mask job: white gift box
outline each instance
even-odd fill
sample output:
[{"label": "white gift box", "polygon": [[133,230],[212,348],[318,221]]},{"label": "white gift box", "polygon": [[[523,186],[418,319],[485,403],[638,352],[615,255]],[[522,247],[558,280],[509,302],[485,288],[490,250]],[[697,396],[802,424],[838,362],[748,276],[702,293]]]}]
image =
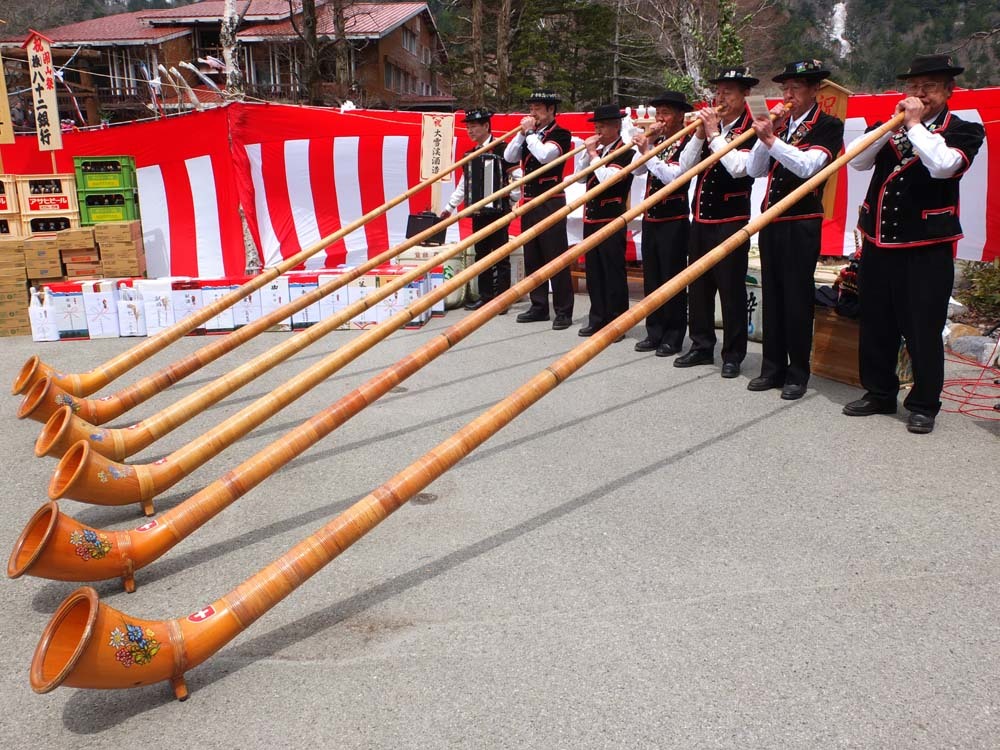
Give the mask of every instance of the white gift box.
[{"label": "white gift box", "polygon": [[123,283],[119,283],[119,297],[117,302],[118,320],[120,336],[124,337],[147,336],[147,331],[144,305],[140,291]]},{"label": "white gift box", "polygon": [[[290,296],[288,276],[279,276],[259,290],[261,315],[265,316],[288,303]],[[291,317],[284,319],[268,330],[290,331],[292,326]]]},{"label": "white gift box", "polygon": [[[292,301],[304,295],[314,291],[318,288],[318,276],[314,274],[289,274],[289,300]],[[291,326],[293,330],[299,330],[312,326],[320,320],[320,311],[319,302],[314,302],[291,316]]]},{"label": "white gift box", "polygon": [[[341,312],[348,306],[348,294],[346,285],[341,287],[322,297],[319,303],[319,313],[320,319],[325,319]],[[323,286],[334,281],[339,278],[341,274],[335,273],[330,274],[320,274],[317,280],[319,286]],[[345,321],[336,330],[345,330],[349,328],[349,322]]]},{"label": "white gift box", "polygon": [[60,340],[85,339],[89,336],[87,324],[87,314],[84,304],[82,288],[80,282],[62,282],[44,286],[52,315],[56,323]]},{"label": "white gift box", "polygon": [[89,334],[91,339],[107,338],[114,338],[120,335],[118,311],[118,293],[114,280],[80,281]]},{"label": "white gift box", "polygon": [[33,342],[59,341],[59,334],[48,296],[44,291],[31,287],[30,294],[31,294],[28,311]]}]

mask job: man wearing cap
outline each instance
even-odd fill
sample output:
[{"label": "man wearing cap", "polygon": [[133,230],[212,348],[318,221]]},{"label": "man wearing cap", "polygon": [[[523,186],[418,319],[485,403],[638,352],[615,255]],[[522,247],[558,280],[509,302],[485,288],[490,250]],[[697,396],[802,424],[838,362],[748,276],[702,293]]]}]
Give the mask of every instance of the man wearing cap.
[{"label": "man wearing cap", "polygon": [[[690,237],[688,184],[686,183],[645,212],[642,222],[641,238],[644,294],[648,295],[685,268]],[[687,290],[683,290],[646,318],[646,337],[635,344],[635,350],[641,352],[655,351],[656,356],[669,357],[681,351],[687,326]],[[681,129],[685,113],[694,109],[682,92],[664,91],[649,102],[655,109],[655,121],[648,134],[635,136],[635,142],[641,154],[662,143]],[[635,170],[634,174],[647,173],[647,198],[683,174],[678,158],[687,141],[685,137],[673,143],[651,160]]]},{"label": "man wearing cap", "polygon": [[[591,305],[587,323],[579,329],[578,335],[586,337],[594,334],[628,309],[628,292],[625,265],[626,241],[626,229],[623,227],[586,253],[585,262],[586,283]],[[589,121],[594,123],[595,134],[585,140],[585,149],[576,156],[575,168],[578,172],[620,148],[623,144],[620,132],[623,113],[617,105],[603,105],[596,108]],[[625,211],[633,175],[629,174],[584,204],[583,236],[588,238]],[[586,190],[590,191],[611,178],[630,163],[635,155],[635,150],[628,150],[597,169],[586,178]]]},{"label": "man wearing cap", "polygon": [[871,182],[860,212],[859,225],[863,238],[859,276],[860,325],[859,370],[865,396],[846,405],[842,412],[850,417],[896,413],[899,382],[896,371],[900,337],[904,339],[912,361],[913,386],[903,404],[910,412],[906,429],[919,435],[933,431],[944,377],[942,332],[954,279],[954,252],[957,241],[963,236],[959,218],[959,182],[982,145],[985,133],[982,125],[964,121],[949,112],[947,103],[954,89],[954,77],[964,71],[945,54],[915,57],[907,71],[896,76],[904,82],[904,96],[894,110],[905,114],[902,128],[881,138],[849,163],[857,170],[873,169]]},{"label": "man wearing cap", "polygon": [[[464,165],[462,173],[455,190],[450,197],[446,208],[441,213],[441,218],[447,218],[464,202],[471,205],[502,188],[506,183],[509,172],[518,166],[504,160],[502,155],[507,144],[495,140],[491,131],[491,118],[493,113],[485,109],[474,109],[467,112],[463,121],[470,137],[477,146],[464,155],[489,143],[496,143],[493,148]],[[464,306],[469,310],[478,309],[509,288],[511,281],[509,256],[479,274],[477,280],[479,299]],[[478,210],[472,217],[473,232],[483,229],[510,210],[509,200],[504,197]],[[506,225],[475,243],[475,257],[477,262],[506,243],[509,238]]]},{"label": "man wearing cap", "polygon": [[[556,123],[555,116],[560,99],[552,92],[535,92],[527,100],[529,113],[520,123],[521,132],[514,136],[505,148],[504,157],[508,162],[519,162],[525,177],[572,149],[571,133]],[[566,219],[563,218],[538,236],[524,244],[525,273],[529,275],[568,250]],[[565,267],[551,278],[554,316],[552,328],[558,330],[569,328],[572,322],[574,296],[569,267]],[[549,320],[548,285],[543,283],[530,292],[530,308],[516,317],[518,323]],[[521,227],[524,232],[564,207],[566,203],[565,194],[561,193],[548,199],[540,206],[521,216]],[[523,194],[526,201],[534,198],[563,181],[559,170],[551,170],[524,184]]]},{"label": "man wearing cap", "polygon": [[[689,286],[689,319],[690,351],[674,359],[674,367],[685,367],[714,363],[715,332],[714,327],[714,298],[717,290],[721,301],[723,323],[722,378],[737,378],[747,349],[747,314],[746,275],[750,243],[749,239]],[[750,216],[750,198],[753,180],[747,173],[747,161],[755,138],[750,138],[738,149],[731,151],[698,176],[694,196],[692,235],[688,260],[693,263],[746,225]],[[698,110],[699,127],[681,153],[680,162],[682,171],[686,171],[752,128],[752,118],[744,100],[758,80],[750,75],[746,67],[738,66],[724,71],[709,82],[716,86],[715,106]]]},{"label": "man wearing cap", "polygon": [[[814,271],[820,251],[823,210],[821,185],[761,230],[759,237],[762,277],[763,350],[761,373],[747,384],[750,391],[781,389],[781,399],[798,400],[805,394],[809,378],[815,299]],[[819,110],[816,99],[822,81],[831,74],[817,59],[789,63],[783,72],[771,79],[781,85],[784,102],[772,109],[771,116],[755,118],[753,126],[758,137],[748,163],[748,174],[755,178],[767,176],[767,187],[761,210],[765,211],[784,198],[832,161],[843,146],[843,122]]]}]

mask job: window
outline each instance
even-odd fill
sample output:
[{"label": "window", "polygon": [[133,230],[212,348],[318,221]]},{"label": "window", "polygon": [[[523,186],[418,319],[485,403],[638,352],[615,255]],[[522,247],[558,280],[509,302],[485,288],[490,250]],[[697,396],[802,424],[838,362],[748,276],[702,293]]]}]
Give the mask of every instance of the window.
[{"label": "window", "polygon": [[417,44],[418,38],[416,33],[407,27],[402,27],[402,45],[405,50],[416,56],[417,54]]}]

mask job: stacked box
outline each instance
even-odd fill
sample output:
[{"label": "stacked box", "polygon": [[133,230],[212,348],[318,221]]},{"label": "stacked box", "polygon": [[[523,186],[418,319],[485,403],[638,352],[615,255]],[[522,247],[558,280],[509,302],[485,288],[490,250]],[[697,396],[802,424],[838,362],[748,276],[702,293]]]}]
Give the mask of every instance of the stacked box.
[{"label": "stacked box", "polygon": [[28,318],[28,304],[29,298],[26,282],[26,269],[22,242],[14,240],[0,240],[0,322],[0,336],[30,335],[31,331]]},{"label": "stacked box", "polygon": [[94,233],[105,275],[110,276],[144,276],[146,271],[146,261],[142,237],[141,223],[136,221],[100,223],[94,226]]},{"label": "stacked box", "polygon": [[0,237],[14,237],[21,236],[21,219],[18,207],[16,181],[13,175],[0,175]]},{"label": "stacked box", "polygon": [[53,237],[31,237],[25,239],[23,243],[27,277],[38,285],[42,283],[63,281],[63,270],[57,240]]},{"label": "stacked box", "polygon": [[0,215],[0,238],[4,238],[17,237],[21,236],[22,228],[19,213]]},{"label": "stacked box", "polygon": [[70,279],[79,278],[100,278],[103,274],[103,270],[94,238],[93,231],[87,227],[82,229],[70,229],[59,232],[55,237],[59,248],[61,261],[65,270],[66,277]]},{"label": "stacked box", "polygon": [[79,226],[79,219],[77,213],[67,214],[36,216],[21,216],[20,231],[23,236],[30,236],[38,234],[51,234]]},{"label": "stacked box", "polygon": [[107,222],[123,222],[137,220],[139,216],[138,194],[135,189],[124,189],[113,191],[93,191],[87,190],[81,191],[79,196],[81,221],[84,226]]},{"label": "stacked box", "polygon": [[92,157],[74,157],[77,191],[112,190],[124,188],[135,188],[137,184],[134,158],[130,156],[96,156]]},{"label": "stacked box", "polygon": [[60,174],[51,175],[25,175],[16,177],[19,207],[22,217],[72,214],[78,212],[77,199],[74,175]]}]

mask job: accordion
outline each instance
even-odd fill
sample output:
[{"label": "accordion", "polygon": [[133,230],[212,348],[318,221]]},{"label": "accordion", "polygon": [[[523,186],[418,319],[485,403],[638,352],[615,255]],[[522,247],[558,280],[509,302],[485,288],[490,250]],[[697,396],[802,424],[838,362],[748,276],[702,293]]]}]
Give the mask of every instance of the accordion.
[{"label": "accordion", "polygon": [[[475,204],[505,186],[505,163],[499,155],[491,153],[485,153],[476,157],[464,166],[464,187],[465,191],[464,202],[466,206]],[[479,211],[490,211],[505,212],[510,209],[507,197],[499,197],[483,207]]]}]

